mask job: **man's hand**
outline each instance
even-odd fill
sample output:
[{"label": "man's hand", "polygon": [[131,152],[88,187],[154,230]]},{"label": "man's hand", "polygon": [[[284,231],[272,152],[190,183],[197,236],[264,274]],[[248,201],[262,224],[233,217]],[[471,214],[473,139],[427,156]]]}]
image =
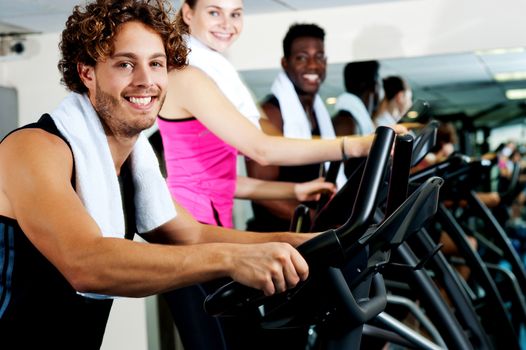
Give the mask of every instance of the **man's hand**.
[{"label": "man's hand", "polygon": [[231,255],[232,261],[232,270],[231,277],[238,282],[253,288],[260,289],[268,296],[273,294],[282,292],[297,285],[297,283],[307,278],[309,269],[306,262],[296,249],[286,243],[261,243],[263,244],[245,245],[238,245],[235,252]]},{"label": "man's hand", "polygon": [[406,134],[408,133],[408,129],[404,125],[400,124],[395,124],[390,126],[395,132],[397,135],[401,135]]},{"label": "man's hand", "polygon": [[294,191],[296,195],[296,199],[301,202],[306,201],[316,201],[320,199],[321,194],[328,193],[333,194],[336,190],[335,184],[329,182],[325,182],[324,178],[321,177],[314,180],[306,182],[295,184]]}]

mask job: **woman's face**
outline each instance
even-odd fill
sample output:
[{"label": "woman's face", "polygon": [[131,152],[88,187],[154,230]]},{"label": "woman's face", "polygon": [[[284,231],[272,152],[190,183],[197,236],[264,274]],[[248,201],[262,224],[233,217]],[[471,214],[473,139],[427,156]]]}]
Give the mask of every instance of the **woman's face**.
[{"label": "woman's face", "polygon": [[406,89],[403,93],[401,97],[399,108],[400,113],[401,117],[403,115],[409,110],[413,103],[412,93],[412,89]]},{"label": "woman's face", "polygon": [[189,27],[191,35],[215,51],[222,52],[229,48],[231,44],[235,41],[241,32],[243,27],[243,0],[198,0],[193,9],[185,3],[183,6],[183,17],[185,22]]}]

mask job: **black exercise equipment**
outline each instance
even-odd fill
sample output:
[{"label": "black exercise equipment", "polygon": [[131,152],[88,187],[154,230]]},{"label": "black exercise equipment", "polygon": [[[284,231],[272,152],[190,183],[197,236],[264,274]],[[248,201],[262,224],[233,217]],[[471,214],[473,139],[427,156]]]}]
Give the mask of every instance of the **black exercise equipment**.
[{"label": "black exercise equipment", "polygon": [[[362,325],[382,311],[386,303],[384,282],[379,272],[388,261],[390,249],[398,245],[433,215],[435,211],[441,180],[437,178],[430,179],[417,190],[379,226],[370,226],[376,209],[377,198],[383,185],[388,161],[394,138],[394,132],[389,128],[379,128],[372,149],[365,165],[352,213],[344,225],[336,229],[330,229],[298,247],[298,251],[305,257],[310,267],[310,277],[288,292],[266,297],[259,291],[231,282],[209,296],[205,302],[205,309],[212,315],[235,315],[239,317],[253,317],[253,309],[264,310],[258,314],[258,322],[263,328],[308,327],[315,325],[320,348],[337,349],[358,348],[361,336]],[[360,268],[358,272],[347,276],[342,273],[342,266],[347,271]],[[373,296],[369,295],[372,288]]]},{"label": "black exercise equipment", "polygon": [[[434,271],[457,311],[457,316],[469,333],[472,343],[478,348],[519,348],[518,339],[519,329],[526,319],[526,313],[522,292],[516,287],[524,283],[524,270],[520,261],[508,240],[505,233],[487,207],[478,199],[474,190],[481,178],[481,174],[487,173],[487,167],[491,166],[491,162],[484,160],[476,160],[457,154],[447,160],[413,175],[414,181],[421,181],[428,176],[439,175],[445,179],[445,186],[440,195],[451,203],[448,207],[441,203],[435,219],[454,241],[465,263],[471,270],[470,280],[474,281],[474,291],[460,278],[454,276],[455,272],[448,265],[443,256],[438,255],[430,266]],[[491,262],[492,254],[486,254],[484,260],[471,247],[466,238],[469,231],[470,221],[475,218],[484,222],[484,240],[478,240],[486,246],[485,240],[495,248],[491,248],[492,253],[498,252],[497,259],[505,259],[510,263],[515,279],[509,279],[510,273],[499,273]],[[504,301],[502,291],[494,278],[497,273],[508,282],[507,287],[508,297]],[[420,247],[425,246],[428,250],[433,244],[428,237],[426,242],[419,234]],[[512,302],[512,310],[507,310],[506,303]]]}]

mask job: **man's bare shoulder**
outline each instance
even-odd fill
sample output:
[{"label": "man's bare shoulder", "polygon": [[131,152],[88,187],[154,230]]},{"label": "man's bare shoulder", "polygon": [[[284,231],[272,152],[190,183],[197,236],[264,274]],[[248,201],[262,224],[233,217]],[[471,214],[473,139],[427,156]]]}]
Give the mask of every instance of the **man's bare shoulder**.
[{"label": "man's bare shoulder", "polygon": [[14,152],[20,156],[31,156],[35,154],[41,154],[45,152],[59,152],[70,153],[69,148],[64,140],[57,136],[39,128],[27,128],[15,131],[5,138],[0,145],[0,156],[7,156]]},{"label": "man's bare shoulder", "polygon": [[4,179],[12,177],[5,173],[8,172],[14,173],[18,169],[32,171],[31,175],[41,174],[45,172],[55,172],[56,176],[62,170],[66,174],[71,173],[73,158],[70,148],[64,140],[57,136],[41,129],[35,128],[17,130],[4,139],[0,146],[0,176]]},{"label": "man's bare shoulder", "polygon": [[[59,137],[40,129],[23,129],[13,132],[0,143],[0,214],[9,217],[15,217],[13,207],[15,198],[25,191],[33,192],[38,188],[45,190],[50,183],[57,183],[64,184],[70,182],[73,164],[73,157],[67,144]],[[32,204],[28,201],[27,205]]]},{"label": "man's bare shoulder", "polygon": [[261,104],[261,108],[264,112],[266,117],[271,124],[278,130],[282,133],[283,131],[283,120],[279,104],[277,101],[273,101],[272,99],[268,99]]},{"label": "man's bare shoulder", "polygon": [[273,114],[273,116],[281,118],[281,111],[279,105],[277,105],[267,101],[261,104],[261,108],[268,114]]}]

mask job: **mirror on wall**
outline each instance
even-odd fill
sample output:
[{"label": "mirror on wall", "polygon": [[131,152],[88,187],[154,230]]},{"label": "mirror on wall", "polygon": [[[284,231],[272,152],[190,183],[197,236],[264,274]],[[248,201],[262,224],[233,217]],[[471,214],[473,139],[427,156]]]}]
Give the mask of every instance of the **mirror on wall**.
[{"label": "mirror on wall", "polygon": [[18,97],[17,90],[13,88],[4,87],[0,87],[0,140],[10,131],[18,127]]},{"label": "mirror on wall", "polygon": [[[526,139],[526,126],[525,122],[526,110],[526,48],[511,48],[461,53],[405,58],[380,59],[380,77],[395,75],[405,78],[412,87],[414,99],[423,99],[430,103],[433,115],[440,120],[455,122],[461,129],[488,129],[485,135],[477,138],[489,137],[491,144],[498,143],[505,139]],[[275,69],[241,71],[242,75],[258,100],[262,99],[269,93],[272,82],[279,70]],[[327,70],[327,77],[319,93],[325,101],[340,94],[343,90],[343,69],[346,63],[330,63]],[[328,104],[329,110],[334,113],[332,106]]]}]

